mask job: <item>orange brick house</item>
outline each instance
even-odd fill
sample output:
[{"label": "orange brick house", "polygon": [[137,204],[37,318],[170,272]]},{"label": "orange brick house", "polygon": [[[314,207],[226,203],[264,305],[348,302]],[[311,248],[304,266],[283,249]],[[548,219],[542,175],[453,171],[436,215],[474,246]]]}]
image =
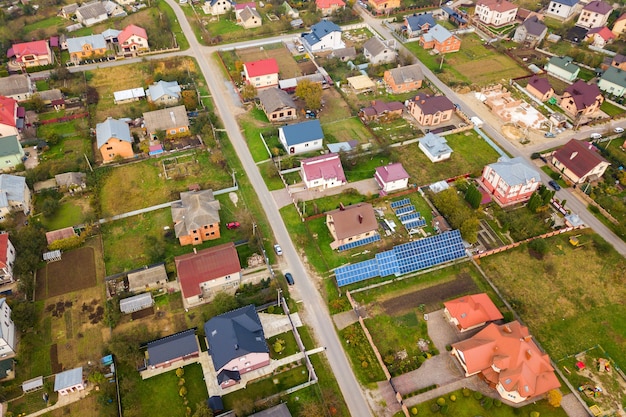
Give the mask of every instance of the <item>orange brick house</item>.
[{"label": "orange brick house", "polygon": [[555,92],[547,78],[540,77],[534,74],[530,79],[526,87],[527,91],[533,96],[540,100],[540,101],[545,102],[553,96]]},{"label": "orange brick house", "polygon": [[383,78],[387,88],[396,94],[412,91],[421,88],[424,77],[420,67],[418,64],[417,64],[385,70]]},{"label": "orange brick house", "polygon": [[596,112],[600,107],[604,100],[604,98],[597,84],[588,84],[582,80],[578,80],[573,84],[566,88],[560,102],[560,107],[569,114],[574,116],[581,115],[587,116]]},{"label": "orange brick house", "polygon": [[110,117],[102,123],[96,124],[96,134],[97,146],[101,153],[104,163],[110,162],[118,158],[132,158],[134,154],[132,146],[133,141],[128,124],[122,121]]},{"label": "orange brick house", "polygon": [[368,0],[368,4],[370,5],[374,12],[378,13],[382,13],[392,9],[399,8],[401,3],[400,0]]},{"label": "orange brick house", "polygon": [[425,49],[432,49],[438,53],[445,53],[456,52],[460,49],[461,43],[460,39],[442,26],[436,25],[427,32],[422,34],[419,41],[420,45]]},{"label": "orange brick house", "polygon": [[174,226],[175,235],[179,240],[181,246],[192,244],[196,245],[208,240],[212,240],[220,238],[219,218],[220,202],[214,199],[213,190],[207,190],[183,192],[180,194],[181,200],[172,203],[171,210]]}]

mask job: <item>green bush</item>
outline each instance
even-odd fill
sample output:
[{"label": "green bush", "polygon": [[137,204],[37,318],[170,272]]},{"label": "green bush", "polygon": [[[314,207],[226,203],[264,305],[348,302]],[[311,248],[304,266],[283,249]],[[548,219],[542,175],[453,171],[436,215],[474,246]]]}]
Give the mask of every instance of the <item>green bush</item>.
[{"label": "green bush", "polygon": [[413,415],[417,415],[418,413],[418,409],[416,407],[412,407],[411,410],[411,414]]},{"label": "green bush", "polygon": [[471,391],[469,389],[465,388],[463,388],[462,391],[462,395],[465,397],[469,397],[471,395]]},{"label": "green bush", "polygon": [[441,397],[439,397],[436,401],[439,406],[444,406],[446,403],[445,398]]},{"label": "green bush", "polygon": [[539,417],[540,415],[541,414],[537,411],[533,411],[530,413],[530,417]]},{"label": "green bush", "polygon": [[440,406],[436,403],[432,403],[430,406],[431,411],[434,413],[435,413],[439,412],[440,408]]},{"label": "green bush", "polygon": [[483,398],[483,394],[479,392],[475,391],[473,395],[476,400],[481,400]]},{"label": "green bush", "polygon": [[494,403],[495,407],[499,408],[500,407],[502,406],[502,402],[500,400],[496,399],[495,401],[494,399]]},{"label": "green bush", "polygon": [[493,404],[493,399],[489,397],[486,397],[481,400],[481,406],[486,410],[488,410],[492,408]]}]

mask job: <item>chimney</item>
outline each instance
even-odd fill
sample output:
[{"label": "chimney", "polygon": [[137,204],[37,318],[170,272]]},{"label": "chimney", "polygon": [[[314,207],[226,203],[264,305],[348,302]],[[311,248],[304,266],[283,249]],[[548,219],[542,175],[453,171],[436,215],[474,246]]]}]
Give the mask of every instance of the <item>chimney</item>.
[{"label": "chimney", "polygon": [[363,216],[360,214],[359,213],[358,218],[359,224],[362,224],[363,220]]},{"label": "chimney", "polygon": [[570,157],[570,160],[573,160],[578,154],[578,152],[573,152]]},{"label": "chimney", "polygon": [[532,352],[529,348],[527,351],[526,349],[526,355],[527,359],[530,359],[532,356]]},{"label": "chimney", "polygon": [[239,345],[237,344],[236,343],[234,347],[236,351],[237,350],[239,349]]},{"label": "chimney", "polygon": [[528,335],[526,336],[525,336],[521,339],[525,342],[530,342],[532,339],[532,335]]},{"label": "chimney", "polygon": [[507,324],[503,326],[503,331],[506,333],[512,333],[512,329],[510,328],[509,324]]}]

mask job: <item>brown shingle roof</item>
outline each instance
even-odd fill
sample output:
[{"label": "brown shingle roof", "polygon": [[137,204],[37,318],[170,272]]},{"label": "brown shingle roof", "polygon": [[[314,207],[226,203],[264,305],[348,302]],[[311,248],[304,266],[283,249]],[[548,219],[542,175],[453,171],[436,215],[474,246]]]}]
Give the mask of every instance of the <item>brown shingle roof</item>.
[{"label": "brown shingle roof", "polygon": [[370,231],[377,231],[378,225],[372,205],[368,203],[361,203],[336,210],[327,213],[330,218],[328,221],[333,223],[337,237],[339,240],[358,235]]},{"label": "brown shingle roof", "polygon": [[553,157],[579,177],[583,177],[592,170],[599,164],[607,161],[599,153],[596,149],[593,144],[581,141],[572,138],[568,143],[554,153]]}]

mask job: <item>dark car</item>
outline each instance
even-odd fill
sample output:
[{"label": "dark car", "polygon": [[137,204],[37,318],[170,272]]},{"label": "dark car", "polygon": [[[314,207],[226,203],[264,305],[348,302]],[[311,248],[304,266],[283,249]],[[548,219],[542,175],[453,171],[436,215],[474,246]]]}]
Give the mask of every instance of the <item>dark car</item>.
[{"label": "dark car", "polygon": [[235,229],[240,227],[240,223],[238,222],[229,222],[231,223],[227,223],[226,227],[229,229]]},{"label": "dark car", "polygon": [[561,188],[559,184],[556,181],[552,180],[547,183],[556,191],[559,191]]},{"label": "dark car", "polygon": [[294,281],[293,277],[291,273],[285,273],[285,278],[288,284],[290,285],[294,285],[295,282]]}]

